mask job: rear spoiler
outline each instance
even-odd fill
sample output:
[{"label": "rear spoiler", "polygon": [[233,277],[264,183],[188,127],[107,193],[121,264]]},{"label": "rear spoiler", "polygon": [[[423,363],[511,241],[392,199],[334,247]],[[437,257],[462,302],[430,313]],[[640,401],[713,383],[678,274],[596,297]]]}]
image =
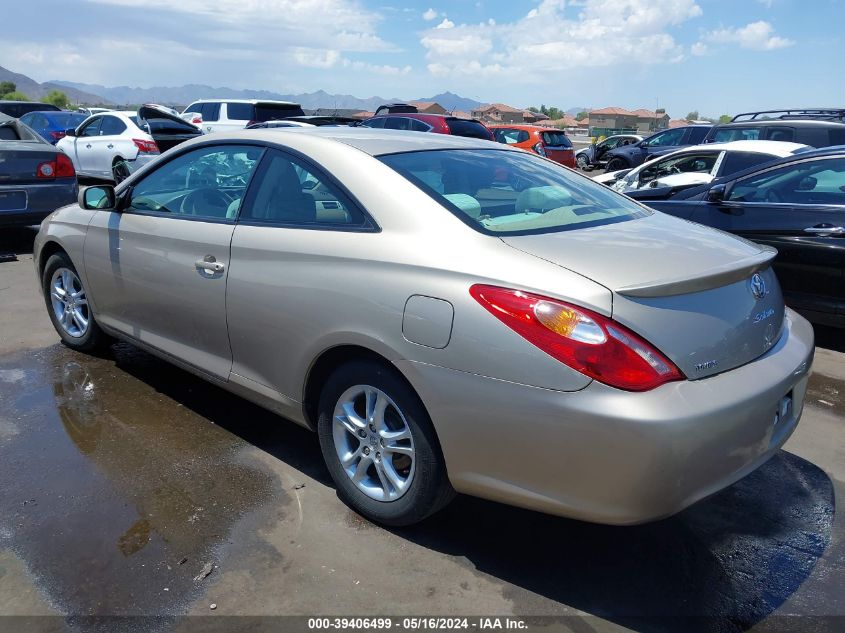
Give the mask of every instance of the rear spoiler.
[{"label": "rear spoiler", "polygon": [[755,273],[765,269],[770,265],[777,253],[776,249],[766,246],[762,246],[762,250],[753,256],[712,268],[699,276],[690,278],[682,276],[618,288],[615,293],[629,297],[647,298],[671,296],[709,290],[736,282],[744,279]]}]

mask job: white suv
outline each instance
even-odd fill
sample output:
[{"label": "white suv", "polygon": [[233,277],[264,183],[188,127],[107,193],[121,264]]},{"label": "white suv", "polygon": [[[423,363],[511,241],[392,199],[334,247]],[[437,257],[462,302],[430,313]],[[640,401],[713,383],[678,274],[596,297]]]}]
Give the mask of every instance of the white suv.
[{"label": "white suv", "polygon": [[204,99],[193,102],[182,112],[182,118],[200,126],[204,133],[242,129],[251,123],[278,120],[305,115],[300,105],[292,102],[263,100],[235,100]]}]

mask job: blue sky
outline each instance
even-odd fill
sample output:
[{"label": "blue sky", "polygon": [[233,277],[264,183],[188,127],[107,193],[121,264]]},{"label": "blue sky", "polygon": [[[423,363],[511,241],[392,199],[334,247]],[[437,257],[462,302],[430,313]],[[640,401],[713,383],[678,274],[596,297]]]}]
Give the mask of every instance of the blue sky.
[{"label": "blue sky", "polygon": [[43,0],[16,4],[15,29],[6,29],[0,42],[0,65],[42,81],[58,79],[108,85],[163,86],[195,83],[293,93],[319,90],[360,96],[419,98],[448,90],[486,102],[502,102],[521,107],[543,103],[567,108],[577,106],[663,107],[676,118],[694,109],[711,116],[756,108],[845,105],[841,66],[845,51],[845,0],[508,0],[428,0],[400,3],[389,0]]}]

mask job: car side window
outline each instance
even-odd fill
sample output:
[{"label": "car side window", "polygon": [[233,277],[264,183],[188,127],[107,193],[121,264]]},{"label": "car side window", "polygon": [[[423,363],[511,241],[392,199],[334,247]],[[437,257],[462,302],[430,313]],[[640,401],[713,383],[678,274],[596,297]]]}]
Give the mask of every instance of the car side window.
[{"label": "car side window", "polygon": [[655,161],[642,169],[639,180],[644,183],[659,178],[675,174],[688,173],[708,173],[712,171],[721,152],[703,152],[705,153],[687,154],[671,158]]},{"label": "car side window", "polygon": [[385,129],[404,130],[411,130],[410,119],[406,117],[386,117],[384,125]]},{"label": "car side window", "polygon": [[776,127],[772,126],[767,129],[766,134],[766,139],[771,141],[794,142],[795,132],[793,128],[785,127]]},{"label": "car side window", "polygon": [[689,144],[694,145],[701,144],[704,140],[708,133],[710,128],[704,127],[695,127],[691,128],[689,138]]},{"label": "car side window", "polygon": [[658,134],[650,139],[647,144],[649,147],[672,146],[676,146],[682,141],[684,133],[684,128],[676,128],[678,129],[671,130]]},{"label": "car side window", "polygon": [[365,121],[361,123],[361,126],[373,128],[383,128],[385,124],[386,117],[376,117],[378,118],[373,118]]},{"label": "car side window", "polygon": [[99,133],[100,136],[109,136],[118,135],[126,131],[127,127],[125,123],[118,118],[113,116],[103,116]]},{"label": "car side window", "polygon": [[253,223],[301,226],[365,227],[368,219],[351,201],[346,194],[313,167],[295,158],[277,150],[269,150],[255,178],[248,197],[241,212],[240,221]]},{"label": "car side window", "polygon": [[158,214],[168,217],[224,221],[235,221],[248,184],[264,151],[261,147],[246,145],[215,145],[202,147],[185,153],[163,164],[132,187],[126,212]]},{"label": "car side window", "polygon": [[754,176],[738,181],[729,193],[728,200],[742,202],[797,204],[818,204],[845,205],[845,158],[832,158],[804,162],[768,171],[758,176]]},{"label": "car side window", "polygon": [[98,117],[84,126],[79,132],[78,136],[83,137],[99,136],[100,127],[102,122],[102,117]]},{"label": "car side window", "polygon": [[254,108],[252,104],[235,102],[227,102],[227,119],[232,120],[241,120],[248,121],[253,119],[253,112]]},{"label": "car side window", "polygon": [[415,119],[409,119],[410,129],[413,131],[424,132],[429,132],[432,128],[428,124],[422,121]]},{"label": "car side window", "polygon": [[528,133],[522,132],[526,138],[521,138],[520,130],[505,128],[499,128],[494,130],[494,134],[498,142],[506,144],[516,144],[525,140],[527,140]]},{"label": "car side window", "polygon": [[220,103],[203,103],[200,107],[200,112],[202,116],[203,122],[212,122],[219,120]]}]

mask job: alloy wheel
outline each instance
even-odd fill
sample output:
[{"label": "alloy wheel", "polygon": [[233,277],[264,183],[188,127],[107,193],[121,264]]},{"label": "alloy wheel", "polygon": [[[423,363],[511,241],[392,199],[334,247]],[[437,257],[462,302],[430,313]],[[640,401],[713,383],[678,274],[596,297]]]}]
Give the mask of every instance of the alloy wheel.
[{"label": "alloy wheel", "polygon": [[334,410],[332,430],[334,446],[342,468],[359,490],[372,499],[385,502],[394,501],[404,495],[410,487],[415,471],[415,450],[411,430],[403,413],[388,395],[375,387],[364,385],[356,385],[348,389],[339,397]]},{"label": "alloy wheel", "polygon": [[56,321],[66,334],[76,339],[85,336],[90,324],[90,310],[84,289],[76,273],[67,268],[59,267],[53,274],[50,285],[50,298]]}]

